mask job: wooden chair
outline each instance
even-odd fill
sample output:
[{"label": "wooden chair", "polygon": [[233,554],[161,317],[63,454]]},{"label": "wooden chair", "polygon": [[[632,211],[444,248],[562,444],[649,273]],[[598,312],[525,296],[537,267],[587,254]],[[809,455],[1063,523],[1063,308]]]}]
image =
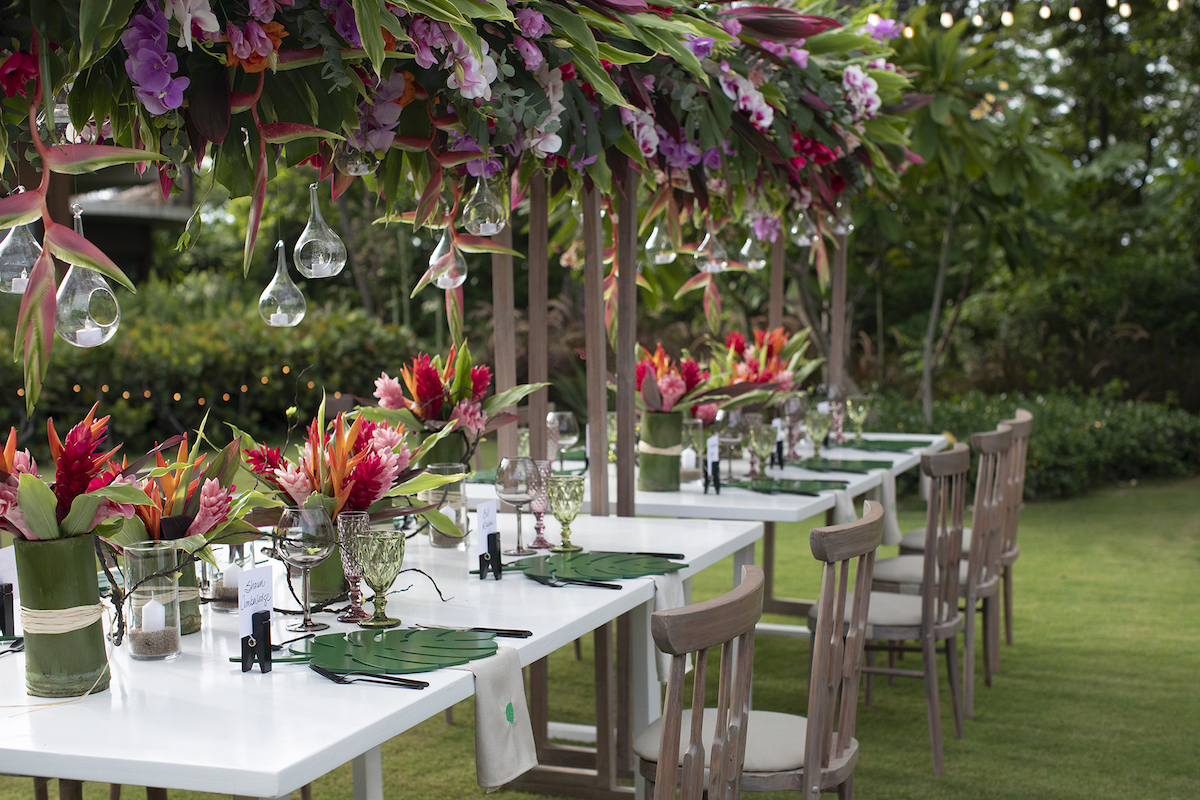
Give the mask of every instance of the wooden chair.
[{"label": "wooden chair", "polygon": [[[1009,426],[1002,423],[996,431],[974,434],[971,439],[973,448],[979,455],[974,503],[973,532],[968,545],[963,535],[965,555],[959,562],[959,596],[964,602],[963,712],[968,718],[973,716],[975,657],[977,637],[976,608],[983,613],[984,684],[991,687],[993,674],[999,669],[1000,545],[1006,510],[1005,501],[1013,436]],[[925,559],[923,555],[908,554],[881,560],[876,564],[874,586],[878,590],[917,593],[924,577]]]},{"label": "wooden chair", "polygon": [[1013,419],[1002,421],[1012,429],[1013,441],[1009,467],[1009,477],[1005,498],[1007,508],[1001,540],[1000,569],[1002,588],[1005,641],[1010,646],[1013,642],[1013,597],[1012,568],[1020,553],[1017,540],[1020,512],[1023,507],[1023,497],[1028,454],[1028,447],[1034,415],[1024,409],[1018,409]]},{"label": "wooden chair", "polygon": [[[919,594],[898,593],[912,587],[880,582],[877,571],[871,596],[867,621],[866,665],[867,705],[870,705],[872,674],[922,678],[925,686],[928,723],[935,776],[944,774],[937,659],[939,644],[946,658],[956,737],[963,738],[963,723],[957,657],[957,637],[964,627],[964,615],[958,606],[959,597],[961,544],[966,485],[970,468],[970,449],[960,442],[950,451],[921,457],[921,469],[932,481],[927,510],[926,537]],[[921,652],[922,669],[896,669],[894,655],[902,652]],[[879,650],[889,653],[888,667],[874,666],[873,654]],[[904,645],[915,640],[920,646]]]},{"label": "wooden chair", "polygon": [[[698,726],[692,711],[675,712],[672,704],[681,704],[681,688],[672,694],[672,682],[683,677],[681,646],[671,650],[673,658],[664,717],[649,727],[634,743],[641,774],[654,782],[654,800],[668,800],[675,796],[673,775],[683,766],[684,798],[689,800],[689,789],[702,789],[700,756],[708,746],[712,747],[709,782],[710,800],[736,800],[740,791],[802,791],[804,800],[817,800],[823,792],[836,790],[841,798],[854,797],[853,776],[858,757],[858,743],[854,736],[865,630],[875,550],[882,539],[883,506],[867,501],[861,521],[810,531],[812,555],[824,564],[809,685],[807,717],[766,711],[750,711],[743,725],[714,742],[714,731],[727,729],[716,724],[722,708],[705,710]],[[667,727],[689,725],[693,739],[681,748],[678,734],[666,734]],[[669,766],[659,760],[659,753],[679,752],[678,760]],[[696,684],[703,687],[702,658],[697,657]],[[856,561],[853,592],[848,592],[851,561]],[[703,688],[694,692],[693,709],[703,700]],[[728,752],[728,764],[720,763],[721,752]],[[723,687],[720,693],[722,707],[728,694]],[[654,639],[663,647],[657,626]],[[740,770],[740,781],[733,780],[734,770]],[[726,667],[722,661],[722,688]],[[687,608],[663,614],[687,612]]]}]

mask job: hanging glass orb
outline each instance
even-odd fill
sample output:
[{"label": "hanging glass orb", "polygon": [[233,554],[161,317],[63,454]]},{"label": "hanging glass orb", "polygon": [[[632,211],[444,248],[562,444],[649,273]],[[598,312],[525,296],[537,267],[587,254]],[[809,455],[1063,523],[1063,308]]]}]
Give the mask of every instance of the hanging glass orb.
[{"label": "hanging glass orb", "polygon": [[338,275],[344,268],[347,257],[346,248],[339,236],[328,226],[321,213],[317,193],[318,184],[314,183],[309,185],[310,193],[310,215],[306,227],[299,238],[293,251],[293,257],[297,270],[307,278],[326,278]]},{"label": "hanging glass orb", "polygon": [[655,226],[645,244],[645,251],[654,264],[661,265],[672,263],[676,260],[677,255],[668,233],[659,226]]},{"label": "hanging glass orb", "polygon": [[273,278],[260,296],[258,307],[259,315],[268,326],[277,327],[294,327],[302,321],[306,313],[306,300],[296,284],[292,281],[288,273],[284,243],[281,239],[276,246],[278,254],[277,269]]},{"label": "hanging glass orb", "polygon": [[[103,276],[97,271],[77,265],[71,265],[56,294],[55,330],[58,335],[70,344],[80,347],[94,347],[109,341],[115,334],[120,324],[120,307],[113,291]],[[77,202],[71,205],[76,233],[83,235],[82,220],[82,206]]]},{"label": "hanging glass orb", "polygon": [[351,176],[362,176],[374,173],[380,162],[370,150],[359,148],[347,141],[341,141],[336,147],[334,153],[334,165],[343,174]]},{"label": "hanging glass orb", "polygon": [[468,233],[478,236],[492,236],[503,231],[508,222],[508,214],[504,203],[492,190],[486,178],[481,175],[477,180],[475,188],[463,207],[461,217],[461,225]]},{"label": "hanging glass orb", "polygon": [[767,262],[766,257],[762,249],[752,234],[746,240],[739,253],[740,261],[749,269],[753,271],[758,271],[764,269]]},{"label": "hanging glass orb", "polygon": [[454,245],[450,227],[446,227],[441,239],[430,257],[429,265],[433,272],[432,281],[439,289],[450,290],[458,288],[465,282],[467,275],[467,264],[464,256]]},{"label": "hanging glass orb", "polygon": [[704,238],[698,247],[695,259],[695,266],[701,272],[714,274],[724,272],[728,267],[728,257],[727,252],[710,226]]},{"label": "hanging glass orb", "polygon": [[811,246],[813,238],[817,232],[815,228],[805,215],[800,215],[795,220],[789,231],[789,236],[794,244],[801,248],[806,248]]},{"label": "hanging glass orb", "polygon": [[28,284],[29,277],[37,260],[42,252],[42,248],[29,230],[27,224],[13,227],[0,243],[0,292],[15,294],[23,294]]}]

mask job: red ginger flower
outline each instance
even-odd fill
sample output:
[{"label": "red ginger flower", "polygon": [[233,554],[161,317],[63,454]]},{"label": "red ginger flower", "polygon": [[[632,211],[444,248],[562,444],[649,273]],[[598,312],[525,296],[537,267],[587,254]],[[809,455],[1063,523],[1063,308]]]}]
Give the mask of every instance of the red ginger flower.
[{"label": "red ginger flower", "polygon": [[636,364],[635,371],[635,381],[636,389],[640,391],[643,381],[647,374],[651,371],[651,367],[649,361],[640,361]]},{"label": "red ginger flower", "polygon": [[255,474],[274,483],[274,470],[283,465],[282,448],[272,448],[264,444],[258,448],[253,448],[245,450],[245,458],[248,465]]},{"label": "red ginger flower", "polygon": [[440,376],[432,364],[429,354],[420,354],[413,362],[412,367],[402,367],[402,377],[413,399],[413,412],[423,419],[435,420],[440,418],[444,397],[444,387]]},{"label": "red ginger flower", "polygon": [[483,399],[491,380],[491,371],[489,367],[482,365],[478,365],[471,368],[472,395],[472,399],[477,401]]},{"label": "red ginger flower", "polygon": [[701,370],[695,359],[688,358],[681,360],[680,367],[680,373],[685,385],[685,393],[691,391],[709,377],[708,372]]},{"label": "red ginger flower", "polygon": [[746,349],[746,341],[744,336],[739,332],[730,332],[726,340],[726,347],[734,351],[739,358],[743,357]]},{"label": "red ginger flower", "polygon": [[53,488],[57,501],[56,520],[61,523],[69,513],[73,499],[87,491],[92,480],[103,468],[112,455],[120,449],[120,445],[106,453],[101,453],[100,448],[107,436],[107,416],[94,421],[97,402],[83,420],[71,429],[61,442],[50,419],[47,423],[50,451],[55,463],[56,481]]}]

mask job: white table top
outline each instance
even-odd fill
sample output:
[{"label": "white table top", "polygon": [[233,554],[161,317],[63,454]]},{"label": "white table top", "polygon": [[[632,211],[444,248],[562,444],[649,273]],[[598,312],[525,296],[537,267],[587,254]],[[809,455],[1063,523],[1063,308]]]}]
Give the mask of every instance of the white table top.
[{"label": "white table top", "polygon": [[[371,685],[337,686],[300,664],[276,664],[271,673],[243,672],[227,658],[240,654],[236,615],[215,613],[205,605],[201,633],[183,637],[183,655],[168,662],[133,662],[125,645],[110,655],[111,689],[66,705],[21,711],[52,700],[25,695],[23,655],[0,658],[0,705],[6,718],[0,729],[0,772],[268,797],[287,794],[474,693],[470,672],[443,669],[418,676],[432,685],[422,692]],[[412,589],[389,597],[389,612],[407,624],[474,625],[530,629],[535,635],[527,639],[499,639],[498,644],[516,649],[524,666],[653,598],[653,582],[647,578],[626,580],[621,591],[584,587],[548,588],[513,573],[500,582],[466,574],[478,562],[472,551],[436,550],[420,535],[410,540],[404,566],[417,566],[434,576],[448,602],[440,602],[430,582],[417,573],[402,573],[394,587]],[[685,577],[755,542],[762,534],[762,526],[735,522],[680,523],[673,520],[580,517],[572,528],[579,543],[599,549],[680,551],[690,559]],[[273,641],[297,636],[284,630],[298,618],[275,615]],[[515,538],[515,521],[511,515],[499,515],[505,547]],[[295,607],[286,588],[277,582],[276,607]],[[329,632],[358,628],[334,622]],[[557,536],[557,522],[550,522],[547,533]]]},{"label": "white table top", "polygon": [[[719,519],[776,522],[798,522],[834,507],[835,501],[832,492],[822,492],[815,496],[788,494],[767,494],[723,485],[719,495],[712,490],[705,494],[701,480],[682,484],[677,492],[635,492],[635,510],[638,515],[692,519]],[[787,466],[781,473],[778,469],[769,470],[773,476],[808,479],[845,480],[850,497],[857,497],[880,485],[881,477],[878,473],[819,472]],[[920,453],[880,451],[860,451],[845,446],[821,450],[831,458],[892,461],[891,474],[897,475],[919,464]],[[866,433],[863,438],[881,440],[927,440],[933,453],[942,449],[947,445],[946,436],[927,434]],[[493,486],[488,484],[467,483],[468,506],[473,509],[480,502],[497,498]],[[608,464],[610,504],[616,506],[616,470],[614,464]],[[736,476],[744,476],[748,470],[748,459],[734,461]],[[583,513],[590,512],[590,481],[585,482]]]}]

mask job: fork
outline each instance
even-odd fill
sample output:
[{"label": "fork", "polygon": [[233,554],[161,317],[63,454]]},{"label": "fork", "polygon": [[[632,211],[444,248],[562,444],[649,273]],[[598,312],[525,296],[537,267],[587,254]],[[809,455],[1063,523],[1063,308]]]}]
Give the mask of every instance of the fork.
[{"label": "fork", "polygon": [[619,590],[624,588],[621,584],[591,580],[568,578],[561,578],[554,574],[550,576],[539,575],[526,572],[526,577],[545,585],[557,588],[566,585],[582,585]]},{"label": "fork", "polygon": [[0,656],[1,656],[11,653],[23,652],[25,648],[25,642],[23,637],[17,637],[6,643],[9,645],[6,649],[0,651]]},{"label": "fork", "polygon": [[387,675],[380,675],[372,673],[358,673],[352,672],[343,674],[332,672],[314,664],[310,664],[311,669],[326,678],[336,683],[344,685],[356,682],[369,682],[411,689],[423,689],[430,685],[426,682]]}]

